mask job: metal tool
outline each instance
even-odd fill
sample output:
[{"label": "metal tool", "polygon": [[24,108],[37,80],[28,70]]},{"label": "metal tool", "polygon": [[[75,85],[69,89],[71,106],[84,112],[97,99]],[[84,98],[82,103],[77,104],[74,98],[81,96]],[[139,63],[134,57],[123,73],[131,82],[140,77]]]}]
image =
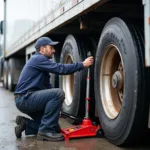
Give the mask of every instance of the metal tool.
[{"label": "metal tool", "polygon": [[[100,125],[97,125],[93,124],[89,117],[90,101],[91,100],[90,97],[90,67],[88,68],[87,77],[86,92],[86,96],[85,101],[86,99],[85,108],[85,115],[84,119],[83,119],[81,124],[76,126],[70,127],[72,128],[62,129],[61,131],[65,138],[65,140],[69,140],[70,138],[87,137],[97,136],[100,137],[104,134],[103,133],[101,129]],[[88,52],[87,57],[92,56],[91,52]],[[74,119],[76,118],[74,117],[73,117]]]}]

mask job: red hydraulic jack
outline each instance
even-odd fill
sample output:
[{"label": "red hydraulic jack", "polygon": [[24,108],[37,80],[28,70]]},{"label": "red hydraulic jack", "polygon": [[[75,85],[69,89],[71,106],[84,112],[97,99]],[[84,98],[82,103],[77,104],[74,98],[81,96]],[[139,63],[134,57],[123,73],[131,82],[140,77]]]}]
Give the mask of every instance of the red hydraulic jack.
[{"label": "red hydraulic jack", "polygon": [[[69,140],[71,138],[89,137],[95,136],[100,137],[104,136],[103,135],[103,131],[101,129],[100,125],[94,125],[90,119],[89,116],[90,96],[89,98],[90,94],[90,68],[88,68],[87,80],[86,93],[86,99],[85,97],[86,103],[86,108],[85,106],[86,111],[85,116],[81,124],[79,125],[74,126],[70,128],[60,130],[62,131],[60,132],[64,135],[65,139],[65,140]],[[88,56],[91,56],[91,54],[89,51]]]}]

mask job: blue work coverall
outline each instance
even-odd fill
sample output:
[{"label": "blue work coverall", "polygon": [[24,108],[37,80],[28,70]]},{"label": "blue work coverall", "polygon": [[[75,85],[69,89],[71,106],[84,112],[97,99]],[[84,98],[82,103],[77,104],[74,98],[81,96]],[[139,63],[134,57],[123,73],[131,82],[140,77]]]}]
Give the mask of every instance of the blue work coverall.
[{"label": "blue work coverall", "polygon": [[14,93],[15,94],[15,98],[16,106],[20,111],[30,116],[33,119],[27,119],[25,134],[28,135],[37,134],[38,131],[43,132],[48,132],[53,133],[60,132],[60,128],[58,123],[59,115],[59,114],[61,110],[62,104],[65,98],[65,95],[62,89],[57,88],[53,88],[51,84],[50,83],[50,77],[49,73],[51,73],[63,75],[71,74],[77,71],[81,71],[84,67],[82,62],[72,63],[74,64],[61,64],[53,62],[47,57],[43,55],[38,52],[36,52],[28,61],[25,65],[20,75],[19,80]]}]

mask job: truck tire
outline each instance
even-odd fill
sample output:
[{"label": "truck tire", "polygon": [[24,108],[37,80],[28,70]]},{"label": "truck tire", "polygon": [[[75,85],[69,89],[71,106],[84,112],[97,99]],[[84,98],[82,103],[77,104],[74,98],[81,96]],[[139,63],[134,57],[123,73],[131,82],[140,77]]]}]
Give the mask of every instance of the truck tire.
[{"label": "truck tire", "polygon": [[[55,52],[53,57],[52,60],[54,62],[59,63],[60,61],[60,55],[62,47],[62,45],[60,42],[59,44],[55,46],[55,51],[57,52]],[[53,86],[55,88],[59,88],[59,75],[51,73],[50,72],[51,79],[50,77],[50,82]],[[64,42],[62,41],[61,41],[62,43]]]},{"label": "truck tire", "polygon": [[[54,88],[58,88],[59,86],[59,76],[55,74],[51,73],[50,74],[50,82]],[[56,62],[56,59],[54,58],[51,60],[54,62]],[[54,55],[54,57],[55,57],[55,56]]]},{"label": "truck tire", "polygon": [[3,74],[3,84],[4,88],[8,89],[8,61],[6,60],[4,61]]},{"label": "truck tire", "polygon": [[148,96],[147,89],[149,85],[147,83],[147,72],[144,66],[144,52],[143,54],[144,47],[144,43],[143,36],[140,31],[132,25],[127,25],[124,21],[119,18],[113,18],[108,21],[103,30],[100,38],[96,55],[95,66],[95,72],[94,81],[96,104],[97,110],[101,125],[105,135],[110,142],[116,145],[124,145],[132,143],[138,140],[139,136],[141,140],[141,137],[146,133],[148,124]]},{"label": "truck tire", "polygon": [[0,82],[3,82],[3,68],[4,62],[4,58],[1,58],[0,61]]},{"label": "truck tire", "polygon": [[25,60],[21,58],[10,58],[8,62],[8,89],[11,91],[13,91],[18,81],[19,77],[20,74],[25,62]]},{"label": "truck tire", "polygon": [[13,58],[10,58],[8,62],[8,89],[11,91],[13,91],[15,87],[15,84],[13,82],[15,74],[14,69],[15,71],[15,62]]},{"label": "truck tire", "polygon": [[[82,102],[84,101],[85,97],[85,81],[83,80],[84,76],[84,72],[82,71],[69,75],[61,75],[60,78],[59,82],[60,88],[62,88],[64,90],[65,94],[65,99],[62,108],[62,112],[64,112],[70,115],[77,116],[80,114],[82,116],[84,112],[78,112],[80,111],[80,107],[84,107]],[[68,64],[70,63],[81,62],[82,60],[80,53],[80,50],[78,45],[77,40],[73,35],[69,35],[66,39],[63,46],[60,59],[60,63]],[[82,88],[82,93],[81,91]]]},{"label": "truck tire", "polygon": [[[70,115],[72,115],[76,117],[84,117],[85,113],[85,105],[86,87],[86,83],[87,69],[83,69],[82,71],[69,75],[64,75],[60,76],[59,84],[62,89],[64,90],[66,97],[62,107],[62,112],[64,112]],[[61,54],[60,63],[71,63],[80,62],[87,58],[87,54],[88,50],[92,50],[92,54],[94,55],[96,50],[95,49],[93,45],[94,45],[90,39],[86,39],[81,37],[80,38],[72,35],[68,35],[66,39],[63,46]],[[76,123],[72,121],[71,123]],[[90,84],[93,85],[94,88],[94,84]]]}]

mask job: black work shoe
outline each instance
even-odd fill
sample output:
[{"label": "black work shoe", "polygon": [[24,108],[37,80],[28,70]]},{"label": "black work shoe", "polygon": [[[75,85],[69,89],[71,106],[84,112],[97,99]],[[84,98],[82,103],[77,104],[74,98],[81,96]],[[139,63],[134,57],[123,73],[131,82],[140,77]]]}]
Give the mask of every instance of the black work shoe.
[{"label": "black work shoe", "polygon": [[17,116],[16,119],[16,124],[19,125],[15,127],[15,133],[17,138],[21,138],[23,130],[24,131],[26,127],[26,118],[21,116]]},{"label": "black work shoe", "polygon": [[38,140],[43,140],[41,141],[45,140],[54,142],[59,141],[64,141],[64,136],[60,133],[48,133],[38,132],[37,137]]},{"label": "black work shoe", "polygon": [[18,125],[26,123],[27,118],[26,118],[22,116],[17,116],[16,119],[16,124]]}]

